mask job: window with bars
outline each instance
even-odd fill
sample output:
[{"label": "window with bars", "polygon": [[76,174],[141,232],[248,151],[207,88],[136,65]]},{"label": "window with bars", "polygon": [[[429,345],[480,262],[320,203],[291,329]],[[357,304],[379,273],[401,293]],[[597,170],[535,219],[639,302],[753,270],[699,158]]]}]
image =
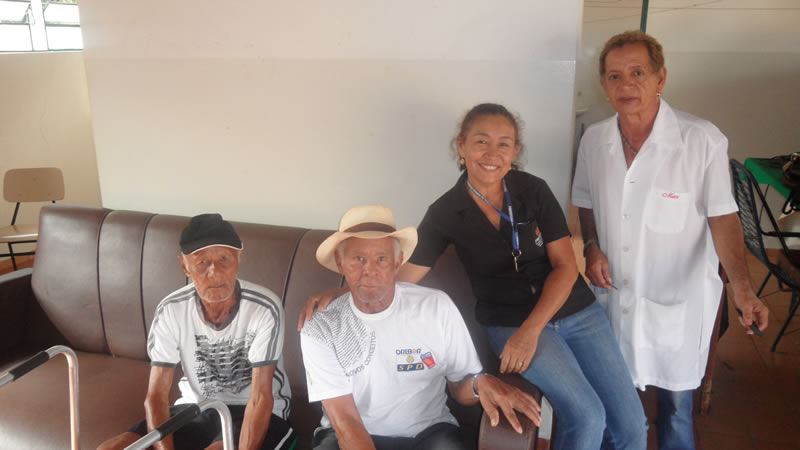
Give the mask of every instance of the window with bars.
[{"label": "window with bars", "polygon": [[79,50],[83,48],[78,7],[78,0],[0,0],[0,52],[52,51],[63,50]]}]

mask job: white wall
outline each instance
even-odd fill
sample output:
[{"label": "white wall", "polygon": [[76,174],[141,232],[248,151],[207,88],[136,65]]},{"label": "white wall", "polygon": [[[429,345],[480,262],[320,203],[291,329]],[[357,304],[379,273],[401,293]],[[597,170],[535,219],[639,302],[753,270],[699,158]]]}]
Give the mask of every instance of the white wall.
[{"label": "white wall", "polygon": [[214,1],[201,0],[118,2],[84,0],[80,3],[87,71],[93,115],[103,206],[190,215],[215,209],[230,219],[334,229],[342,213],[353,204],[379,202],[394,208],[400,225],[416,225],[428,205],[454,183],[458,173],[447,149],[461,115],[477,102],[498,101],[519,112],[527,124],[523,135],[528,147],[526,169],[549,181],[561,202],[566,205],[571,157],[575,57],[578,44],[581,9],[579,0],[547,3],[512,0],[501,3],[463,0],[387,2],[344,0],[338,2]]},{"label": "white wall", "polygon": [[[61,52],[57,53],[25,53],[0,55],[0,159],[0,173],[4,174],[7,169],[26,167],[58,167],[62,169],[65,182],[65,203],[99,207],[101,203],[85,74],[81,52]],[[22,223],[37,223],[40,204],[22,205],[18,221]],[[0,219],[4,225],[9,223],[15,206],[3,200],[0,204]],[[24,251],[31,247],[15,246],[15,250]],[[0,252],[5,253],[8,249],[0,248]]]},{"label": "white wall", "polygon": [[[708,4],[694,0],[651,1],[647,31],[658,39],[664,47],[668,76],[664,97],[672,106],[712,121],[729,137],[729,156],[742,160],[751,156],[771,156],[800,150],[800,87],[800,10],[794,0],[766,0],[762,1],[722,0]],[[598,80],[596,58],[605,41],[612,35],[627,29],[638,29],[641,0],[625,0],[612,5],[586,0],[582,46],[577,66],[578,104],[591,109],[582,119],[592,122],[611,114]]]}]

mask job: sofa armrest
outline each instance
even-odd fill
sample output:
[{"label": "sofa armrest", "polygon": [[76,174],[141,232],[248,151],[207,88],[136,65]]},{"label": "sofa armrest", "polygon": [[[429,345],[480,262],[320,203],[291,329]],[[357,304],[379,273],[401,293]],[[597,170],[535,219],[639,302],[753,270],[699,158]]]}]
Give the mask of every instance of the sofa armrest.
[{"label": "sofa armrest", "polygon": [[25,315],[28,303],[33,297],[31,282],[32,269],[22,269],[0,276],[0,364],[15,356],[10,354],[18,349],[23,338],[25,327]]},{"label": "sofa armrest", "polygon": [[[498,426],[492,427],[487,416],[483,413],[480,424],[478,448],[482,450],[497,449],[510,449],[531,450],[536,449],[539,432],[539,428],[530,421],[525,415],[517,414],[524,431],[519,435],[501,413]],[[531,395],[541,404],[542,393],[538,388],[517,374],[501,374],[496,376],[506,383],[514,386]]]},{"label": "sofa armrest", "polygon": [[31,283],[32,269],[23,269],[0,276],[0,367],[55,345],[68,345],[67,341],[55,327],[40,306],[33,292]]}]

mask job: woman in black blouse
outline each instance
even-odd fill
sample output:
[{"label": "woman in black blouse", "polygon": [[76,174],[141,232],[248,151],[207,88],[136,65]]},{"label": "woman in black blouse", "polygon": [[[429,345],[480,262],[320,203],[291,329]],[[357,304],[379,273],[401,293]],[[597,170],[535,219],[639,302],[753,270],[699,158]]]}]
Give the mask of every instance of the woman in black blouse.
[{"label": "woman in black blouse", "polygon": [[[419,242],[410,260],[401,269],[398,280],[416,283],[425,276],[448,245],[453,244],[467,272],[477,301],[476,318],[485,328],[492,346],[500,359],[500,371],[519,373],[540,388],[553,406],[558,422],[554,444],[558,449],[599,449],[607,427],[606,443],[617,449],[644,449],[646,445],[646,421],[641,404],[606,316],[577,270],[576,262],[563,212],[544,180],[516,169],[516,161],[523,148],[517,119],[502,105],[480,104],[471,109],[464,118],[453,144],[462,174],[454,186],[431,205],[418,228]],[[327,301],[342,291],[332,291],[309,300],[307,310],[312,311],[320,299]]]}]

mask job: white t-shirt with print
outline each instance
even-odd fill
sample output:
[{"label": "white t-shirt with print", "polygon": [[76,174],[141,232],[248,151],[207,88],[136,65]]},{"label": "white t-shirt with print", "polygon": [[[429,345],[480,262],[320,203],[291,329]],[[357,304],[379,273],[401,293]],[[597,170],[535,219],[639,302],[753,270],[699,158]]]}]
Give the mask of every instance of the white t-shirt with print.
[{"label": "white t-shirt with print", "polygon": [[152,365],[166,367],[176,367],[180,361],[185,375],[179,383],[181,397],[175,404],[194,403],[206,399],[217,399],[227,404],[244,405],[248,402],[251,390],[252,368],[272,364],[276,365],[272,386],[274,400],[273,413],[284,419],[288,419],[289,409],[290,389],[281,358],[284,336],[283,311],[278,296],[268,289],[239,279],[237,289],[238,304],[228,323],[218,328],[205,320],[194,285],[190,284],[172,293],[159,303],[148,338],[148,353]]},{"label": "white t-shirt with print", "polygon": [[[385,311],[367,315],[356,308],[349,293],[335,300],[323,311],[317,312],[301,331],[301,343],[306,372],[309,401],[317,401],[352,394],[356,405],[368,433],[381,436],[412,437],[435,423],[447,422],[458,425],[446,405],[446,380],[459,381],[468,375],[480,372],[482,367],[467,328],[458,310],[449,297],[443,292],[407,283],[397,283],[393,302]],[[331,427],[327,416],[323,416],[322,427]]]}]

